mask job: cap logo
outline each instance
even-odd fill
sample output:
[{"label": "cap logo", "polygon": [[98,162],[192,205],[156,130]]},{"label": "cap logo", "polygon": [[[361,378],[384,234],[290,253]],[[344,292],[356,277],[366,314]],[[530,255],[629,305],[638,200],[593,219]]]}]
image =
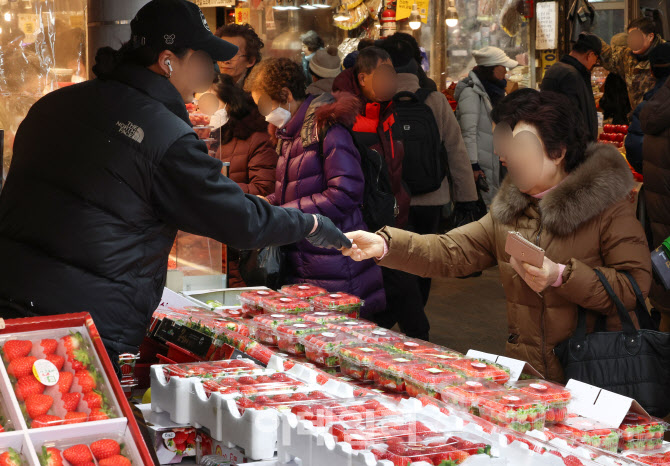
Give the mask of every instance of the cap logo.
[{"label": "cap logo", "polygon": [[206,30],[210,32],[211,32],[210,28],[209,27],[205,17],[201,9],[200,12],[201,19]]},{"label": "cap logo", "polygon": [[176,37],[175,34],[170,34],[172,35],[165,34],[164,37],[165,43],[168,45],[173,45]]}]

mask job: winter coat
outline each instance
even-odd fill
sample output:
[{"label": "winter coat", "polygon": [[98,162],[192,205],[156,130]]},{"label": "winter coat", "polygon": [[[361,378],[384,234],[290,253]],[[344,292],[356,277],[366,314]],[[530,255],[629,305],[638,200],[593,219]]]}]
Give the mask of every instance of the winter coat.
[{"label": "winter coat", "polygon": [[265,120],[255,108],[249,115],[239,121],[230,121],[221,128],[221,145],[217,152],[217,156],[221,161],[230,163],[228,174],[229,178],[237,183],[244,192],[255,195],[266,196],[274,191],[277,160],[277,153],[270,140]]},{"label": "winter coat", "polygon": [[[447,234],[422,236],[390,228],[383,229],[380,233],[387,240],[389,251],[379,264],[423,276],[463,277],[498,264],[506,296],[509,333],[506,352],[508,356],[527,361],[548,379],[560,382],[564,379],[562,367],[553,353],[553,347],[571,336],[576,329],[578,305],[588,310],[587,323],[592,329],[597,314],[606,314],[608,330],[621,328],[615,308],[593,270],[594,266],[603,272],[627,308],[632,311],[637,303],[629,282],[619,271],[630,271],[645,295],[650,286],[651,270],[650,256],[642,227],[636,218],[634,205],[628,200],[633,178],[625,160],[614,147],[600,144],[590,146],[587,152],[588,158],[561,183],[539,200],[520,192],[509,177],[505,179],[487,215],[480,220],[451,231]],[[548,258],[557,263],[566,265],[561,286],[548,288],[539,296],[518,275],[509,262],[510,256],[504,252],[509,231],[516,231],[545,250]]]},{"label": "winter coat", "polygon": [[25,315],[49,315],[89,311],[110,354],[136,352],[161,297],[166,279],[168,256],[178,230],[212,238],[235,247],[246,249],[293,243],[304,238],[315,225],[312,217],[294,209],[276,209],[255,196],[245,195],[236,183],[221,175],[222,162],[208,155],[207,145],[192,131],[183,98],[167,79],[143,67],[124,64],[107,79],[96,79],[55,91],[40,99],[31,109],[17,132],[11,169],[0,197],[0,272],[0,297],[24,308]]},{"label": "winter coat", "polygon": [[[643,148],[643,164],[644,190],[648,216],[652,237],[652,248],[658,247],[666,238],[670,237],[670,104],[670,77],[653,97],[646,104],[640,114],[641,127],[644,133]],[[662,330],[670,333],[670,291],[665,290],[660,284],[654,282],[650,296],[652,303],[663,313]]]},{"label": "winter coat", "polygon": [[406,226],[409,216],[410,196],[409,191],[402,178],[402,168],[404,157],[404,147],[402,139],[402,130],[395,118],[394,106],[389,102],[380,103],[374,102],[367,102],[363,95],[352,69],[347,69],[336,77],[333,86],[333,91],[343,91],[356,96],[359,100],[361,109],[354,123],[351,128],[359,146],[383,154],[389,173],[393,192],[398,206],[399,212],[396,218],[396,226],[402,228]]},{"label": "winter coat", "polygon": [[629,47],[623,46],[612,46],[602,40],[602,51],[600,56],[600,60],[604,68],[619,75],[625,80],[632,109],[635,109],[643,100],[644,95],[654,87],[656,83],[656,79],[651,72],[651,66],[648,57],[652,49],[657,45],[666,42],[657,35],[656,38],[645,55],[641,57],[635,55]]},{"label": "winter coat", "polygon": [[490,99],[483,85],[475,72],[471,71],[468,77],[458,82],[454,95],[458,103],[456,111],[456,116],[460,124],[462,135],[470,160],[471,164],[478,163],[485,175],[490,188],[489,192],[481,192],[482,196],[486,204],[490,204],[500,186],[500,161],[494,152],[493,143],[493,125],[490,115],[492,108]]},{"label": "winter coat", "polygon": [[[478,197],[470,161],[461,134],[458,122],[445,97],[442,93],[435,91],[428,96],[425,102],[431,109],[437,123],[440,138],[446,150],[448,167],[453,183],[454,202],[463,202],[476,201]],[[412,196],[410,205],[423,206],[439,206],[448,204],[451,199],[449,180],[446,176],[439,189],[433,192],[421,195]],[[420,89],[419,79],[415,74],[405,73],[397,74],[398,82],[398,92],[415,92]]]},{"label": "winter coat", "polygon": [[656,93],[662,86],[665,82],[657,82],[653,89],[646,93],[643,100],[633,112],[630,125],[625,140],[626,158],[631,165],[637,172],[641,174],[643,169],[643,144],[644,134],[642,130],[640,119],[640,114],[647,103]]},{"label": "winter coat", "polygon": [[598,137],[598,122],[596,106],[591,83],[591,74],[582,63],[570,55],[566,55],[557,63],[552,66],[547,70],[541,83],[540,89],[543,91],[551,91],[560,93],[570,98],[583,115],[585,124],[591,141],[596,141]]},{"label": "winter coat", "polygon": [[333,83],[335,78],[324,78],[312,83],[307,87],[306,92],[309,94],[317,96],[321,95],[325,93],[332,93]]},{"label": "winter coat", "polygon": [[[270,203],[301,210],[302,212],[327,216],[344,232],[366,229],[361,208],[363,197],[364,183],[359,154],[347,129],[343,126],[352,124],[358,111],[358,100],[349,94],[339,92],[335,98],[329,93],[316,98],[310,95],[285,127],[277,132],[280,153],[277,169],[276,191],[267,198]],[[309,282],[333,292],[347,292],[360,297],[366,302],[363,311],[366,315],[385,309],[385,295],[383,287],[381,269],[371,260],[357,263],[344,256],[337,250],[316,248],[306,241],[288,247],[289,282]],[[329,127],[322,144],[323,154],[319,151],[319,130],[324,127]]]}]

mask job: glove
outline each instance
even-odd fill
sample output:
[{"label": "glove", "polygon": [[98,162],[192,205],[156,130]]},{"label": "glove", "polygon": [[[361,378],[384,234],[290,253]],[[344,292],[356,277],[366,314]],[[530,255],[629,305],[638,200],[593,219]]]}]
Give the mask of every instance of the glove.
[{"label": "glove", "polygon": [[330,219],[319,214],[318,213],[315,217],[317,224],[316,230],[305,238],[313,245],[322,248],[333,248],[338,249],[347,248],[351,248],[352,245],[350,240],[338,229]]}]

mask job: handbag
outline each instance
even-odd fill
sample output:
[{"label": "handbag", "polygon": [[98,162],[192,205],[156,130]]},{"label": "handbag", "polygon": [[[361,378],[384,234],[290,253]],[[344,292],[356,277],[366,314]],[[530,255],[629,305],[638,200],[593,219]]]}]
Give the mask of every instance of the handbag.
[{"label": "handbag", "polygon": [[239,269],[241,275],[247,286],[265,286],[272,289],[279,289],[285,283],[286,275],[286,258],[285,253],[280,246],[269,246],[264,248],[255,250],[240,250]]},{"label": "handbag", "polygon": [[586,328],[586,310],[579,308],[577,329],[572,337],[556,346],[554,352],[562,364],[567,379],[574,379],[635,399],[652,415],[663,417],[670,412],[670,398],[667,393],[670,388],[670,333],[660,332],[654,329],[654,323],[647,312],[643,296],[633,277],[628,273],[623,273],[631,283],[636,295],[637,305],[635,311],[641,326],[640,330],[636,329],[625,307],[601,271],[595,269],[596,274],[615,305],[623,330],[616,332],[597,331],[588,335]]}]

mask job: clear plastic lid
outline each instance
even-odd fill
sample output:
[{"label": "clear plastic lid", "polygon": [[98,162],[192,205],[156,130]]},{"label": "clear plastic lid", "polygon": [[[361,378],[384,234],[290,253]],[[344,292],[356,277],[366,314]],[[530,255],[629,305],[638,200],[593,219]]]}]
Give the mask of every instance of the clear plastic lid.
[{"label": "clear plastic lid", "polygon": [[430,351],[420,353],[420,357],[425,360],[439,365],[447,365],[449,361],[456,359],[462,359],[466,357],[457,351],[446,348],[440,347]]},{"label": "clear plastic lid", "polygon": [[253,306],[261,306],[261,301],[267,298],[277,297],[281,296],[281,293],[269,289],[267,290],[259,290],[247,291],[242,293],[238,296],[238,300],[244,305]]},{"label": "clear plastic lid", "polygon": [[261,327],[273,329],[280,325],[301,322],[305,320],[300,316],[284,313],[275,313],[273,314],[265,314],[254,316],[253,321],[255,322]]},{"label": "clear plastic lid", "polygon": [[349,313],[359,311],[364,302],[358,297],[345,293],[331,293],[329,294],[321,295],[313,298],[312,302],[315,310],[322,310],[326,309],[344,313]]},{"label": "clear plastic lid", "polygon": [[282,313],[297,314],[307,312],[311,310],[311,305],[309,301],[287,296],[280,296],[278,297],[268,298],[261,300],[261,305],[265,313],[272,314]]},{"label": "clear plastic lid", "polygon": [[319,311],[312,311],[299,314],[304,320],[309,321],[316,322],[320,324],[327,324],[333,322],[340,322],[345,321],[348,319],[346,315],[335,311],[325,310]]},{"label": "clear plastic lid", "polygon": [[278,325],[275,329],[278,335],[298,336],[317,332],[326,331],[327,329],[324,325],[313,322],[304,321],[302,322],[293,322],[291,323]]},{"label": "clear plastic lid", "polygon": [[509,369],[497,364],[478,359],[468,358],[464,358],[462,359],[455,359],[445,363],[449,368],[463,373],[466,377],[473,378],[484,378],[502,384],[506,383],[510,377]]},{"label": "clear plastic lid", "polygon": [[330,367],[336,367],[340,365],[339,348],[346,344],[349,344],[358,341],[355,337],[340,331],[329,329],[325,331],[305,335],[300,339],[305,347],[305,352],[307,359],[315,363]]},{"label": "clear plastic lid", "polygon": [[362,330],[369,330],[379,328],[375,323],[365,320],[361,319],[344,319],[346,320],[327,322],[326,327],[346,332],[351,333]]},{"label": "clear plastic lid", "polygon": [[234,399],[241,414],[246,409],[252,408],[257,410],[268,409],[274,409],[280,411],[290,411],[293,406],[304,404],[319,403],[333,399],[334,397],[327,393],[317,390],[308,392],[306,391],[295,392],[283,390],[276,392],[267,392],[257,395],[250,395],[238,397]]},{"label": "clear plastic lid", "polygon": [[374,374],[371,368],[374,357],[389,354],[388,350],[379,346],[361,342],[357,344],[345,345],[339,348],[340,356],[341,372],[345,375],[358,380],[362,380],[372,382],[374,379]]},{"label": "clear plastic lid", "polygon": [[439,346],[425,341],[407,337],[402,341],[400,341],[393,344],[394,348],[401,352],[413,354],[424,353],[435,351],[440,348]]},{"label": "clear plastic lid", "polygon": [[370,397],[359,397],[359,398],[339,400],[323,400],[316,402],[308,402],[295,404],[291,408],[291,412],[295,414],[299,420],[304,420],[312,422],[316,427],[323,427],[335,423],[361,421],[400,415],[401,413],[393,407],[391,403],[384,404],[381,400]]},{"label": "clear plastic lid", "polygon": [[246,313],[243,309],[229,309],[223,308],[225,309],[215,309],[213,312],[221,316],[239,320],[243,319]]},{"label": "clear plastic lid", "polygon": [[406,388],[404,375],[406,370],[425,364],[421,361],[409,354],[398,353],[394,354],[382,355],[373,357],[371,368],[373,375],[374,382],[379,386],[390,391],[399,393],[404,392]]},{"label": "clear plastic lid", "polygon": [[247,396],[256,395],[261,393],[274,392],[285,390],[294,390],[306,386],[303,382],[288,374],[278,373],[258,375],[245,375],[225,376],[210,380],[204,380],[202,384],[208,396],[212,393],[217,392],[226,395],[243,395]]},{"label": "clear plastic lid", "polygon": [[464,379],[445,386],[440,391],[442,400],[460,408],[468,411],[476,407],[478,397],[484,395],[505,390],[503,386],[494,382],[483,379]]},{"label": "clear plastic lid", "polygon": [[163,371],[167,379],[170,377],[179,377],[186,378],[190,377],[205,378],[214,378],[230,374],[251,373],[255,371],[267,371],[265,369],[249,359],[232,359],[228,360],[176,364],[172,364],[163,366]]},{"label": "clear plastic lid", "polygon": [[548,427],[549,431],[554,434],[560,436],[565,436],[590,446],[613,452],[617,451],[621,434],[621,430],[609,428],[605,425],[594,420],[582,417],[570,417],[563,422]]},{"label": "clear plastic lid", "polygon": [[504,390],[506,391],[495,392],[479,396],[477,402],[479,410],[480,416],[484,419],[495,424],[515,430],[523,433],[534,429],[539,430],[544,429],[546,407],[545,403],[518,390]]},{"label": "clear plastic lid", "polygon": [[625,458],[636,461],[643,464],[666,466],[670,466],[670,444],[666,444],[647,452],[633,451],[626,451],[622,454]]},{"label": "clear plastic lid", "polygon": [[412,396],[417,396],[421,394],[438,397],[441,386],[452,383],[462,379],[458,373],[437,365],[429,363],[424,363],[412,366],[409,366],[404,369],[404,375],[407,392]]},{"label": "clear plastic lid", "polygon": [[193,126],[206,126],[210,124],[211,116],[207,114],[198,112],[194,112],[189,114],[190,121]]},{"label": "clear plastic lid", "polygon": [[305,348],[302,342],[302,337],[307,334],[321,332],[327,330],[325,326],[312,322],[302,321],[304,322],[293,323],[285,325],[280,325],[274,329],[274,334],[276,338],[279,349],[293,355],[305,354]]},{"label": "clear plastic lid", "polygon": [[370,344],[384,344],[400,342],[406,337],[402,334],[381,328],[377,328],[373,329],[366,329],[352,332],[356,337]]},{"label": "clear plastic lid", "polygon": [[527,380],[511,383],[510,387],[518,389],[527,394],[543,401],[547,404],[547,408],[546,419],[547,423],[561,422],[565,420],[567,416],[567,406],[571,399],[571,392],[564,387],[565,386],[539,379],[537,380]]},{"label": "clear plastic lid", "polygon": [[294,284],[292,285],[286,285],[281,288],[281,292],[286,295],[303,299],[310,299],[316,296],[327,294],[328,292],[326,289],[316,286],[308,284]]}]

